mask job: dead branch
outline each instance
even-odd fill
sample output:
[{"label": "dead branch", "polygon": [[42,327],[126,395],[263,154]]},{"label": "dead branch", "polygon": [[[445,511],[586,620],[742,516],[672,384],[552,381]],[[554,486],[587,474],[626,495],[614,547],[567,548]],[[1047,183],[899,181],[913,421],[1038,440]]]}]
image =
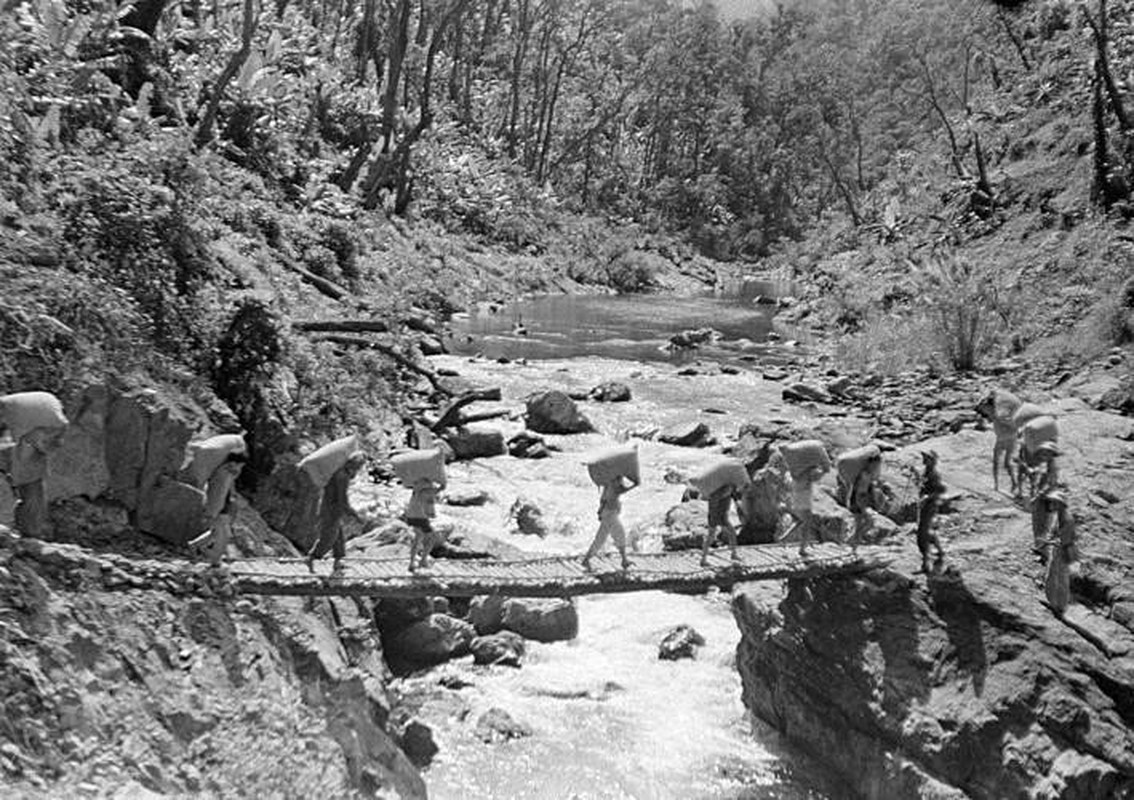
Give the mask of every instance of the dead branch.
[{"label": "dead branch", "polygon": [[399,352],[392,346],[376,340],[363,337],[343,334],[325,334],[318,337],[316,341],[325,341],[336,344],[375,350],[389,357],[397,363],[407,369],[426,378],[438,393],[451,396],[452,392],[441,380],[437,374],[419,365],[412,359]]},{"label": "dead branch", "polygon": [[298,321],[291,324],[294,329],[305,332],[354,333],[387,333],[390,329],[389,324],[382,320],[331,319],[327,320]]}]

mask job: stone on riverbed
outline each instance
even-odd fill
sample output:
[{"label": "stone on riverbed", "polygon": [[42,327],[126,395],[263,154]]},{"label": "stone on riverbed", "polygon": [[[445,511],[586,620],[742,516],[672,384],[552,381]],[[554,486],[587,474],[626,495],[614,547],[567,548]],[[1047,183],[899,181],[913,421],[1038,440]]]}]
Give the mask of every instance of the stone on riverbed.
[{"label": "stone on riverbed", "polygon": [[478,634],[484,636],[500,631],[502,627],[503,605],[505,598],[499,595],[486,595],[473,598],[470,604],[468,618]]},{"label": "stone on riverbed", "polygon": [[550,454],[550,450],[543,437],[528,430],[524,430],[514,435],[507,440],[508,453],[513,457],[534,459],[547,458]]},{"label": "stone on riverbed", "polygon": [[590,397],[594,400],[600,402],[625,402],[631,400],[631,390],[626,384],[615,381],[608,381],[597,386],[591,390]]},{"label": "stone on riverbed", "polygon": [[690,626],[682,624],[675,627],[664,637],[659,645],[658,658],[662,660],[676,660],[686,658],[695,658],[696,648],[705,645],[705,640],[703,636]]},{"label": "stone on riverbed", "polygon": [[532,735],[533,731],[531,727],[517,721],[507,712],[499,708],[491,708],[478,719],[475,730],[477,737],[486,743],[492,743],[526,737]]},{"label": "stone on riverbed", "polygon": [[444,614],[432,614],[425,619],[412,624],[386,642],[386,653],[391,662],[415,665],[433,665],[468,654],[476,630],[468,623]]},{"label": "stone on riverbed", "polygon": [[659,441],[674,445],[692,447],[705,447],[715,443],[715,439],[712,435],[708,425],[700,421],[695,421],[678,424],[670,427],[658,435]]},{"label": "stone on riverbed", "polygon": [[451,490],[447,490],[443,496],[443,502],[448,505],[458,507],[483,506],[489,501],[490,497],[489,493],[485,490],[481,489],[463,489]]},{"label": "stone on riverbed", "polygon": [[510,598],[501,605],[501,624],[503,628],[513,631],[528,639],[543,642],[564,641],[574,639],[578,633],[578,619],[577,610],[573,602],[564,599]]},{"label": "stone on riverbed", "polygon": [[499,455],[507,454],[503,433],[496,429],[474,426],[463,426],[446,433],[445,440],[452,449],[456,460],[468,460]]},{"label": "stone on riverbed", "polygon": [[502,630],[493,634],[475,637],[471,643],[471,650],[474,657],[474,663],[487,665],[496,664],[500,665],[518,667],[525,652],[524,638],[513,631]]},{"label": "stone on riverbed", "polygon": [[516,528],[521,534],[538,536],[542,538],[547,536],[549,532],[543,517],[542,510],[532,501],[518,497],[509,510],[509,517],[515,521]]},{"label": "stone on riverbed", "polygon": [[568,434],[594,431],[594,426],[578,409],[574,401],[562,391],[553,390],[534,395],[526,401],[526,423],[528,428],[539,433]]}]

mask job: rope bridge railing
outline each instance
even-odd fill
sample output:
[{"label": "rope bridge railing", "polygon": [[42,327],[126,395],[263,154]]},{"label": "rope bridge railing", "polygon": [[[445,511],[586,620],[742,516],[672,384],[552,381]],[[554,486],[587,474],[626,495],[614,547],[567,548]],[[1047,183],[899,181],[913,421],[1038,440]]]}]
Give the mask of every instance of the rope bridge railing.
[{"label": "rope bridge railing", "polygon": [[227,596],[237,594],[323,596],[400,597],[502,595],[544,597],[656,590],[696,590],[716,586],[724,588],[744,582],[855,573],[889,565],[894,551],[878,546],[853,547],[834,543],[814,544],[806,556],[800,556],[796,545],[759,545],[738,547],[739,561],[732,562],[725,547],[710,553],[708,566],[701,566],[699,550],[632,555],[630,570],[622,570],[617,555],[596,556],[590,572],[584,570],[578,556],[551,556],[519,560],[469,559],[435,560],[428,569],[409,573],[406,558],[347,558],[336,571],[330,561],[317,562],[312,573],[302,558],[263,557],[235,559],[218,567],[177,559],[138,558],[120,554],[92,552],[80,546],[20,538],[0,529],[0,546],[19,556],[33,558],[77,587],[94,582],[105,588],[169,591],[173,593]]},{"label": "rope bridge railing", "polygon": [[700,566],[700,551],[634,554],[630,569],[623,571],[616,555],[598,556],[593,561],[593,571],[584,570],[578,556],[556,556],[522,560],[499,561],[486,559],[437,560],[426,570],[408,573],[405,559],[345,559],[338,571],[333,571],[330,562],[317,563],[313,574],[302,559],[265,561],[260,558],[233,562],[226,566],[236,591],[243,594],[368,596],[372,597],[459,596],[498,594],[521,596],[564,596],[666,589],[699,589],[751,581],[815,577],[822,575],[859,572],[887,565],[890,561],[885,548],[864,546],[854,549],[836,543],[815,544],[806,556],[800,555],[796,546],[763,545],[738,548],[739,561],[731,562],[726,549],[710,554],[709,566]]}]

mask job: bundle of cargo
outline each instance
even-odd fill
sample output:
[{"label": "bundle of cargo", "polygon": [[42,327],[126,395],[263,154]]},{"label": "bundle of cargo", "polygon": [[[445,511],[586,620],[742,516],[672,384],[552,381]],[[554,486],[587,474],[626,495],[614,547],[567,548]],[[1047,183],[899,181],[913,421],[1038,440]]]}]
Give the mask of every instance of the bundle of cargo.
[{"label": "bundle of cargo", "polygon": [[731,486],[738,489],[748,486],[751,482],[747,470],[742,462],[734,458],[723,458],[709,463],[689,478],[689,483],[704,497],[709,497],[725,486]]},{"label": "bundle of cargo", "polygon": [[881,452],[876,445],[867,445],[844,452],[836,458],[836,468],[839,480],[847,487],[851,487],[857,478],[866,468],[874,468],[880,464]]},{"label": "bundle of cargo", "polygon": [[201,487],[224,461],[232,454],[246,454],[247,448],[242,434],[221,434],[196,442],[191,442],[188,446],[187,463],[186,468],[194,485]]},{"label": "bundle of cargo", "polygon": [[818,440],[805,440],[781,445],[779,449],[793,479],[798,479],[813,468],[817,468],[824,473],[830,470],[831,464],[828,454],[822,442]]},{"label": "bundle of cargo", "polygon": [[1054,443],[1058,442],[1059,435],[1057,422],[1055,418],[1049,415],[1035,417],[1023,426],[1022,433],[1024,450],[1029,455],[1034,455],[1042,444],[1049,442]]},{"label": "bundle of cargo", "polygon": [[1031,421],[1042,416],[1049,416],[1047,412],[1038,405],[1028,402],[1023,402],[1015,411],[1012,416],[1012,424],[1016,430],[1018,432]]},{"label": "bundle of cargo", "polygon": [[38,428],[58,429],[66,426],[68,422],[59,399],[50,393],[41,391],[30,391],[10,394],[0,397],[0,426],[7,427],[13,439],[18,440],[28,433]]},{"label": "bundle of cargo", "polygon": [[640,480],[640,467],[637,447],[634,443],[607,448],[593,453],[584,460],[591,480],[598,486],[605,486],[623,477],[637,484]]},{"label": "bundle of cargo", "polygon": [[297,467],[305,471],[317,488],[323,488],[337,471],[342,468],[351,457],[360,450],[357,434],[352,435],[333,441],[323,446],[306,456],[298,462]]},{"label": "bundle of cargo", "polygon": [[430,449],[409,451],[396,454],[390,460],[398,479],[407,488],[414,488],[421,480],[428,480],[443,488],[447,483],[444,456],[443,452],[439,449]]}]

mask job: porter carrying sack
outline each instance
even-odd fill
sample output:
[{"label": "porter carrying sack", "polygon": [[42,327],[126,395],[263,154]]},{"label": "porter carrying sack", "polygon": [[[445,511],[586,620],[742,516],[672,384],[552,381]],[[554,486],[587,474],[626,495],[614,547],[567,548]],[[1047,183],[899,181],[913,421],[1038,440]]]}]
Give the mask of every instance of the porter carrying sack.
[{"label": "porter carrying sack", "polygon": [[51,393],[39,391],[30,391],[11,394],[0,397],[0,422],[10,430],[13,439],[18,440],[31,431],[40,428],[58,429],[67,426],[68,420],[64,414],[60,400]]},{"label": "porter carrying sack", "polygon": [[411,489],[423,479],[429,480],[441,487],[446,486],[446,477],[444,457],[442,452],[438,449],[429,449],[404,452],[393,456],[391,462],[397,477],[404,486]]},{"label": "porter carrying sack", "polygon": [[637,484],[640,479],[640,467],[637,449],[636,445],[628,444],[609,448],[593,453],[584,461],[591,479],[597,486],[606,486],[621,477],[625,477]]},{"label": "porter carrying sack", "polygon": [[824,472],[829,471],[831,466],[830,459],[822,442],[818,440],[805,440],[786,444],[780,446],[780,451],[793,478],[800,478],[809,468],[818,467]]},{"label": "porter carrying sack", "polygon": [[343,467],[346,463],[359,450],[358,435],[352,435],[333,441],[321,447],[298,462],[297,466],[307,473],[317,488],[324,488],[336,471]]},{"label": "porter carrying sack", "polygon": [[1025,402],[1013,413],[1012,420],[1013,425],[1017,431],[1026,426],[1030,421],[1040,417],[1049,415],[1039,406],[1029,402]]},{"label": "porter carrying sack", "polygon": [[1023,438],[1025,451],[1029,454],[1035,454],[1041,445],[1048,442],[1058,443],[1058,424],[1053,416],[1040,416],[1029,421],[1023,428]]},{"label": "porter carrying sack", "polygon": [[881,451],[876,445],[867,445],[844,452],[836,460],[836,467],[838,476],[847,487],[851,486],[860,474],[877,460],[881,458]]},{"label": "porter carrying sack", "polygon": [[246,454],[247,448],[242,434],[221,434],[188,445],[188,471],[195,485],[199,487],[204,485],[219,466],[232,454]]},{"label": "porter carrying sack", "polygon": [[723,487],[730,486],[737,488],[743,488],[751,482],[748,473],[743,463],[736,459],[729,458],[718,460],[704,467],[689,479],[689,483],[700,492],[703,497],[708,497],[712,495]]}]

